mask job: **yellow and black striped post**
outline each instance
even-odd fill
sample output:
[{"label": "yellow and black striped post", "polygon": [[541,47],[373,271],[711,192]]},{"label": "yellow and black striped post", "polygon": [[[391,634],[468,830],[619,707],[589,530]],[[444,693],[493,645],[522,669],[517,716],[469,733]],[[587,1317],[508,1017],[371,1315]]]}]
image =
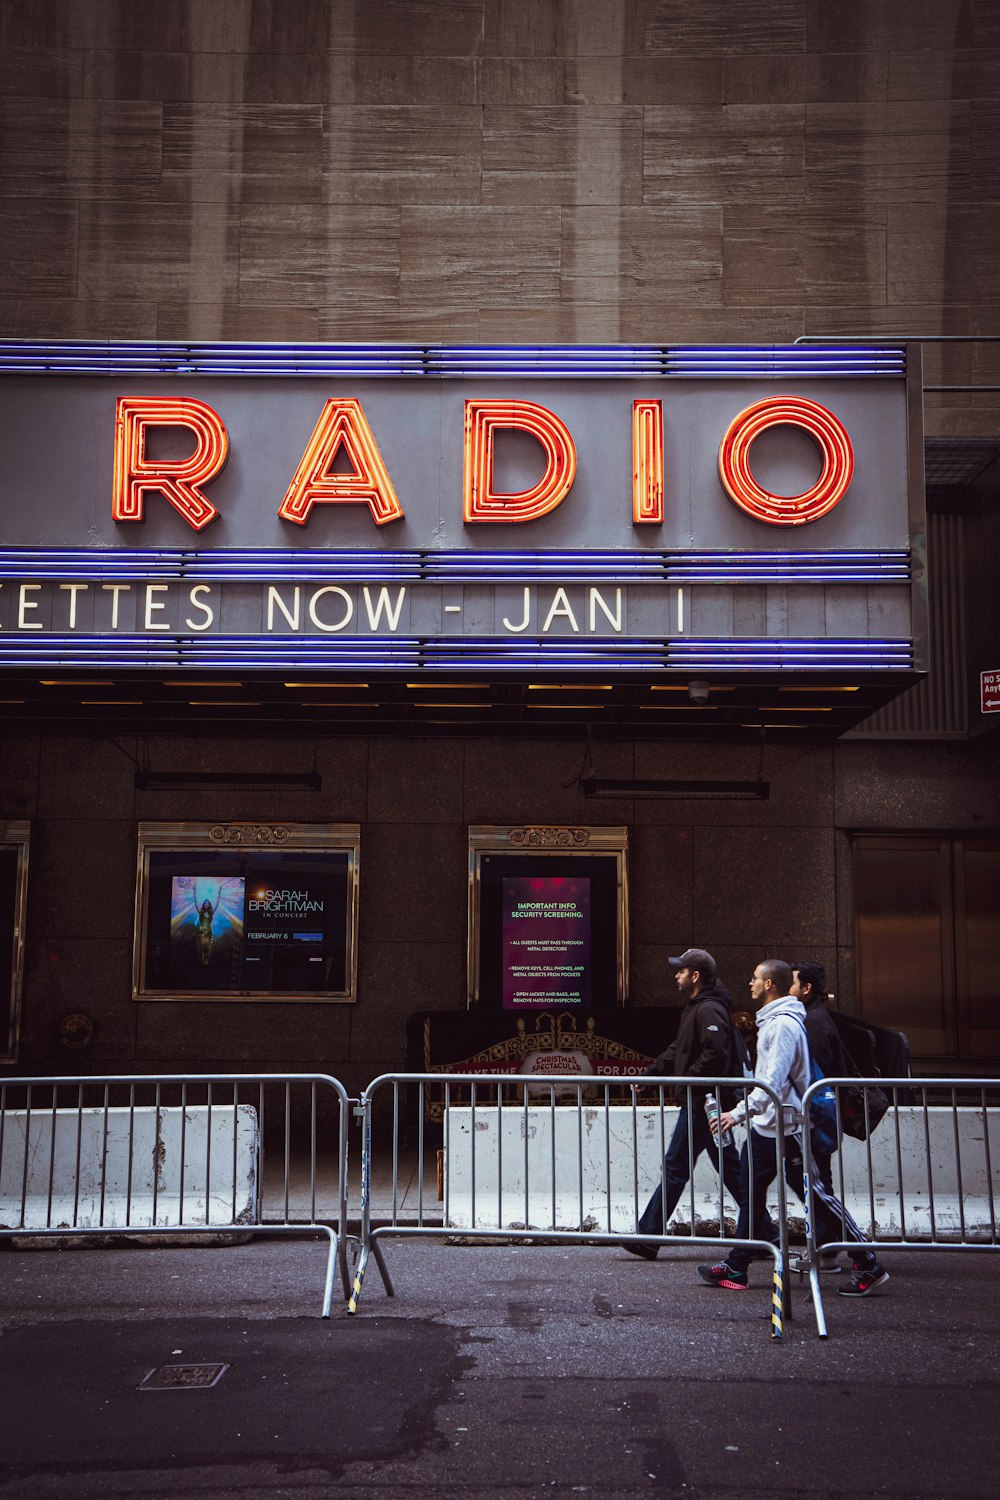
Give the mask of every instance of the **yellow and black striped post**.
[{"label": "yellow and black striped post", "polygon": [[360,1297],[365,1270],[368,1257],[367,1249],[362,1249],[355,1271],[350,1299],[347,1304],[347,1313],[352,1314],[356,1313]]},{"label": "yellow and black striped post", "polygon": [[773,1275],[771,1322],[772,1340],[778,1340],[782,1338],[783,1318],[783,1279],[781,1262],[775,1259]]}]

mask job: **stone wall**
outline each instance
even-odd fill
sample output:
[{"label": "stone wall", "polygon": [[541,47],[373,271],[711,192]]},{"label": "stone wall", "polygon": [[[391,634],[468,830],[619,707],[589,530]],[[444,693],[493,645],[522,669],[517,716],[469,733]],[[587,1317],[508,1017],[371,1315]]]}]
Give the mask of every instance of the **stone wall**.
[{"label": "stone wall", "polygon": [[[183,0],[2,0],[0,7],[0,335],[168,339],[512,341],[784,341],[803,333],[983,333],[997,330],[1000,10],[974,0],[697,0]],[[928,431],[947,434],[995,434],[998,397],[957,394],[929,400]],[[998,383],[1000,354],[959,344],[928,356],[928,383]]]},{"label": "stone wall", "polygon": [[[587,802],[572,783],[580,768],[580,746],[554,741],[439,740],[225,740],[60,738],[7,739],[0,817],[33,820],[21,1070],[74,1070],[323,1067],[355,1086],[404,1062],[406,1017],[414,1010],[465,1006],[467,824],[533,821],[630,825],[632,1001],[639,1006],[677,1002],[665,959],[694,942],[716,952],[725,981],[741,995],[755,963],[765,956],[819,959],[845,1011],[855,1009],[850,829],[979,829],[1000,826],[1000,769],[994,757],[965,745],[861,744],[767,749],[765,767],[772,793],[766,803]],[[361,822],[360,998],[356,1005],[131,1002],[130,994],[137,824],[140,820],[261,818]],[[755,748],[642,742],[598,745],[593,752],[600,774],[612,776],[706,775],[745,777],[756,774]],[[133,759],[143,747],[153,768],[299,770],[319,765],[322,793],[212,789],[168,793],[134,790]],[[96,1040],[85,1053],[64,1053],[55,1034],[60,1018],[81,1009],[96,1022]]]}]

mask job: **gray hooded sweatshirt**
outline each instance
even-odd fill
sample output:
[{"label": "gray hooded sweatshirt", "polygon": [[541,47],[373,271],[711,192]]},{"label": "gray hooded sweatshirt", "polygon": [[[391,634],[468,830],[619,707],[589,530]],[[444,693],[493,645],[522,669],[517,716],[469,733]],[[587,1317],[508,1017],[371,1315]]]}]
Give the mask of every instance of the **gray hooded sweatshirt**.
[{"label": "gray hooded sweatshirt", "polygon": [[[788,996],[768,1002],[757,1013],[758,1042],[755,1076],[774,1090],[782,1105],[784,1135],[794,1134],[800,1127],[802,1098],[809,1083],[810,1063],[805,1028],[805,1008],[799,1000]],[[741,1100],[731,1112],[737,1122],[744,1122],[748,1113],[753,1126],[761,1135],[776,1137],[775,1109],[771,1097],[763,1089],[753,1089],[746,1100]]]}]

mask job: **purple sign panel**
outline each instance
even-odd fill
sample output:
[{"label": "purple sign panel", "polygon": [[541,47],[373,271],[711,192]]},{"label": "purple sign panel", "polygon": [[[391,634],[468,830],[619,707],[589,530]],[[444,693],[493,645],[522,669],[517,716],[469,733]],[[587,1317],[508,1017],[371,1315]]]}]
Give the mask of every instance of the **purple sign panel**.
[{"label": "purple sign panel", "polygon": [[503,1007],[508,1010],[549,1005],[587,1005],[591,997],[591,920],[590,877],[504,876],[502,880]]}]

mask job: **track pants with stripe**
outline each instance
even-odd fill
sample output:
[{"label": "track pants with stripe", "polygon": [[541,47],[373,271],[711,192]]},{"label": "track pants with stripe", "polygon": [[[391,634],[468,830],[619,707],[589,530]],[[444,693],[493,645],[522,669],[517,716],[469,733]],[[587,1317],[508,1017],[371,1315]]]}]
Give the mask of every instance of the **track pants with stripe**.
[{"label": "track pants with stripe", "polygon": [[[740,1210],[736,1239],[757,1238],[777,1243],[778,1232],[766,1208],[766,1193],[778,1174],[776,1140],[750,1127],[740,1158]],[[816,1244],[843,1240],[864,1242],[867,1238],[832,1191],[829,1159],[817,1163],[813,1181],[813,1194]],[[801,1136],[785,1136],[785,1181],[800,1201],[805,1202],[803,1147]],[[727,1262],[733,1270],[746,1271],[754,1253],[741,1247],[734,1247],[727,1255]],[[855,1267],[869,1268],[878,1258],[871,1250],[849,1251]]]}]

